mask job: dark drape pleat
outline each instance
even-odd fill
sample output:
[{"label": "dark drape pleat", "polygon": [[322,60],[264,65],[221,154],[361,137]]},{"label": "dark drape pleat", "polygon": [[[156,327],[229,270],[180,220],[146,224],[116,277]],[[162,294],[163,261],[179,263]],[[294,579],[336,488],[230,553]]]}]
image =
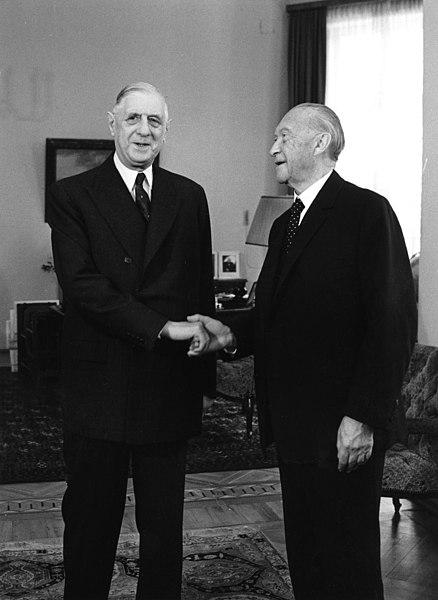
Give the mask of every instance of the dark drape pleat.
[{"label": "dark drape pleat", "polygon": [[290,108],[304,102],[324,103],[325,97],[326,69],[326,7],[291,11],[289,15],[290,22],[289,27],[289,94]]}]

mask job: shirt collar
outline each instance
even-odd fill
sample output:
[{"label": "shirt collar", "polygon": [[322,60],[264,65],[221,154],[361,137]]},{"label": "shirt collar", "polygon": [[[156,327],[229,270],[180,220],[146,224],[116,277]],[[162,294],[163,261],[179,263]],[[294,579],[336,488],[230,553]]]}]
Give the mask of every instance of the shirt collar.
[{"label": "shirt collar", "polygon": [[300,194],[298,195],[294,190],[294,201],[298,196],[304,204],[306,210],[308,209],[334,170],[332,168],[329,172],[313,184]]},{"label": "shirt collar", "polygon": [[132,195],[136,177],[139,172],[143,172],[145,175],[148,183],[149,193],[150,194],[152,190],[153,174],[153,170],[151,165],[143,171],[139,171],[133,170],[125,166],[120,160],[116,151],[114,154],[114,162],[117,169],[131,194]]}]

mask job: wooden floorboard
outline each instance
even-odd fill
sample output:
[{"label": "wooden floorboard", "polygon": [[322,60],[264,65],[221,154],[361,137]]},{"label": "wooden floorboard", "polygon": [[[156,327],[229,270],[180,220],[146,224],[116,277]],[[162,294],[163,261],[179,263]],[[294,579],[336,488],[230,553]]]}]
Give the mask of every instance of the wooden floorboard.
[{"label": "wooden floorboard", "polygon": [[[278,468],[247,471],[197,474],[188,475],[186,481],[186,498],[184,514],[184,527],[186,531],[208,528],[216,528],[246,525],[263,532],[278,551],[285,556],[281,492],[279,485]],[[380,519],[382,539],[382,566],[387,600],[438,600],[438,503],[433,500],[414,502],[403,500],[399,517],[394,511],[391,499],[382,498]],[[65,486],[63,482],[50,483],[1,485],[0,490],[0,542],[34,541],[61,544],[63,525],[60,508]],[[128,486],[127,502],[121,533],[123,537],[136,535],[135,516],[135,502],[131,480]]]}]

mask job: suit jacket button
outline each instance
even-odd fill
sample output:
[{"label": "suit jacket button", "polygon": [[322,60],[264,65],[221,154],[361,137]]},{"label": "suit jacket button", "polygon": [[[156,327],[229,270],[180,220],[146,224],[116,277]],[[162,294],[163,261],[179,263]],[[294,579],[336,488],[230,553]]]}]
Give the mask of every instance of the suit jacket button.
[{"label": "suit jacket button", "polygon": [[130,264],[132,263],[132,259],[130,257],[126,257],[125,256],[124,261],[126,264]]}]

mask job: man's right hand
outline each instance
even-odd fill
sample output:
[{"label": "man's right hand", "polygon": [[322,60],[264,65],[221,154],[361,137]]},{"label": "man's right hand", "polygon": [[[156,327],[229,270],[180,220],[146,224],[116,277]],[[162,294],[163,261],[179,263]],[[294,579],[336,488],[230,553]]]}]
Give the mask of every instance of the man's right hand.
[{"label": "man's right hand", "polygon": [[160,337],[178,341],[191,340],[190,348],[187,353],[190,356],[197,356],[213,350],[209,350],[210,342],[210,337],[200,320],[192,322],[184,321],[179,322],[175,321],[168,321],[160,332]]},{"label": "man's right hand", "polygon": [[232,351],[236,349],[236,342],[235,337],[229,327],[225,325],[220,321],[208,316],[198,314],[187,316],[188,322],[202,324],[210,337],[210,340],[207,348],[201,349],[193,348],[192,350],[195,355],[205,354],[207,352],[215,352],[226,348]]}]

